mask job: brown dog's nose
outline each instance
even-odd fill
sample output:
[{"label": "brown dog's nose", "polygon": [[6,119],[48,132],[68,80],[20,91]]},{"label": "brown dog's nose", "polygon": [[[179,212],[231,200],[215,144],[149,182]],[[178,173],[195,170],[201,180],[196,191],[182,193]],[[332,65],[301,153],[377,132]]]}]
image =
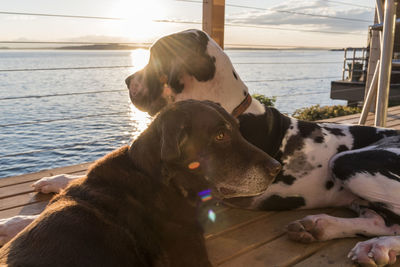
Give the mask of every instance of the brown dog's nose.
[{"label": "brown dog's nose", "polygon": [[275,178],[281,170],[282,169],[282,165],[276,160],[271,157],[270,157],[266,165],[265,166],[268,174],[270,178]]},{"label": "brown dog's nose", "polygon": [[271,176],[275,177],[281,170],[282,169],[282,165],[278,162],[272,167],[271,166],[270,172]]},{"label": "brown dog's nose", "polygon": [[134,74],[133,74],[129,76],[125,79],[125,82],[129,90],[130,80],[131,82],[131,80],[134,76]]}]

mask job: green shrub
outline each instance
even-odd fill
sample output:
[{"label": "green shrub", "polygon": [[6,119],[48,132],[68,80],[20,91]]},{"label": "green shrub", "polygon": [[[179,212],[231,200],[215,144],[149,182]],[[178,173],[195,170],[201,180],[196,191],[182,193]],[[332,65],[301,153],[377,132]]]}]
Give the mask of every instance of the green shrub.
[{"label": "green shrub", "polygon": [[340,105],[330,106],[325,106],[321,107],[320,105],[315,105],[310,107],[298,109],[292,114],[293,117],[302,120],[312,121],[319,120],[354,114],[361,112],[361,109],[356,107],[349,107]]},{"label": "green shrub", "polygon": [[252,97],[253,97],[259,101],[263,104],[271,107],[274,107],[274,105],[276,101],[276,97],[267,97],[263,95],[259,94],[253,94]]}]

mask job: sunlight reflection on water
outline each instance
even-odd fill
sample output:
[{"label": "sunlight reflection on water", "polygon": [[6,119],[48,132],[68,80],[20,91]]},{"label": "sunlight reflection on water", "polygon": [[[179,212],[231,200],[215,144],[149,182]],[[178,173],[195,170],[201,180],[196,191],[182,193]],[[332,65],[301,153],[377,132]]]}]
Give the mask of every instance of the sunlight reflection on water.
[{"label": "sunlight reflection on water", "polygon": [[139,110],[132,104],[130,104],[129,109],[129,114],[130,122],[129,124],[136,130],[131,132],[132,139],[135,140],[148,126],[151,122],[153,118],[146,113]]}]

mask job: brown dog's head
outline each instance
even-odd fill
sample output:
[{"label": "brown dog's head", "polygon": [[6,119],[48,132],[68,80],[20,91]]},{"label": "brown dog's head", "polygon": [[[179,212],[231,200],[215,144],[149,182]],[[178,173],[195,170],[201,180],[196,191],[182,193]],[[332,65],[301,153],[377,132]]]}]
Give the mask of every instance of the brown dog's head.
[{"label": "brown dog's head", "polygon": [[174,96],[182,92],[184,88],[184,76],[193,77],[199,82],[203,82],[208,81],[214,77],[215,71],[215,58],[207,53],[207,46],[210,38],[203,32],[196,30],[190,30],[166,36],[158,40],[150,49],[150,57],[148,65],[143,69],[130,76],[126,79],[126,83],[130,91],[130,98],[134,105],[141,110],[153,115],[170,102],[174,102]]},{"label": "brown dog's head", "polygon": [[172,173],[178,173],[178,175],[171,175],[172,182],[183,190],[190,191],[204,189],[205,184],[209,186],[215,196],[222,198],[253,196],[263,193],[280,170],[281,166],[278,162],[259,149],[249,143],[241,136],[236,120],[219,105],[209,101],[201,101],[189,100],[178,102],[160,113],[153,123],[157,126],[160,139],[160,158],[163,165]]}]

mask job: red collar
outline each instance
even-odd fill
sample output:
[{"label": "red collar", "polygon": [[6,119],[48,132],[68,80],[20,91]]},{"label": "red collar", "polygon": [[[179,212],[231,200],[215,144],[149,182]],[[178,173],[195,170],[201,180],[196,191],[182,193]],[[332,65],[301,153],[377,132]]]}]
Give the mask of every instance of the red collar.
[{"label": "red collar", "polygon": [[251,105],[252,99],[252,98],[248,92],[247,91],[245,99],[232,111],[231,115],[237,118],[239,116],[246,111],[249,106]]}]

